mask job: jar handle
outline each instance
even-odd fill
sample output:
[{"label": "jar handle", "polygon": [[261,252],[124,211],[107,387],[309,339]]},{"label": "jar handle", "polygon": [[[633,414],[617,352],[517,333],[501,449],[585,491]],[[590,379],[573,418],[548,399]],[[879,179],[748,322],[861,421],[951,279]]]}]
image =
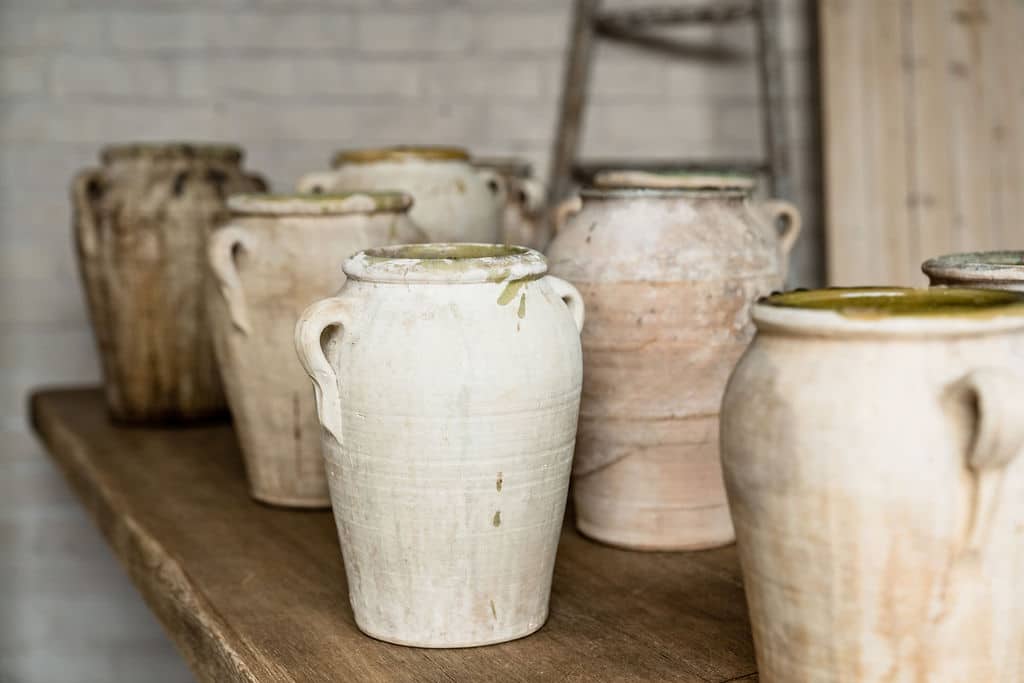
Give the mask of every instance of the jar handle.
[{"label": "jar handle", "polygon": [[530,215],[539,213],[544,207],[546,192],[544,185],[539,181],[533,178],[522,178],[517,180],[518,189],[521,194],[521,198],[525,213]]},{"label": "jar handle", "polygon": [[326,357],[322,342],[323,332],[330,327],[339,327],[343,330],[350,327],[350,308],[344,300],[334,297],[316,302],[307,308],[300,317],[295,329],[295,344],[299,359],[303,367],[313,382],[319,419],[322,426],[336,441],[339,445],[343,444],[341,409],[341,402],[338,377]]},{"label": "jar handle", "polygon": [[296,188],[299,193],[308,194],[326,194],[335,191],[336,175],[333,171],[321,171],[307,173],[300,177],[297,183]]},{"label": "jar handle", "polygon": [[776,199],[764,201],[762,205],[769,215],[775,226],[781,219],[782,225],[778,235],[783,253],[788,255],[792,250],[801,231],[802,225],[802,218],[799,210],[793,203],[783,200]]},{"label": "jar handle", "polygon": [[269,191],[269,184],[263,175],[254,172],[246,174],[246,179],[256,187],[256,192],[261,193],[265,193]]},{"label": "jar handle", "polygon": [[582,296],[575,286],[563,279],[550,275],[545,275],[544,280],[548,282],[556,295],[560,297],[570,310],[577,328],[581,332],[583,328],[585,320],[585,306]]},{"label": "jar handle", "polygon": [[211,271],[216,280],[218,290],[226,303],[232,323],[244,336],[251,333],[245,297],[238,271],[237,257],[242,252],[253,252],[255,239],[245,229],[237,225],[226,225],[213,231],[209,239],[207,255]]},{"label": "jar handle", "polygon": [[498,205],[503,205],[507,202],[508,192],[507,184],[503,176],[495,170],[487,168],[474,168],[476,174],[486,186]]},{"label": "jar handle", "polygon": [[76,244],[82,255],[93,256],[96,252],[99,238],[98,229],[97,210],[94,202],[101,197],[104,190],[102,179],[102,170],[93,168],[82,170],[73,178],[71,191],[74,214],[74,227]]},{"label": "jar handle", "polygon": [[966,458],[967,469],[971,472],[974,489],[966,536],[959,551],[960,559],[976,557],[983,545],[997,507],[1005,467],[1024,451],[1024,406],[1021,402],[1020,390],[1024,383],[1024,376],[998,368],[980,368],[970,372],[951,387],[958,398],[970,406],[974,414],[974,427],[972,439]]},{"label": "jar handle", "polygon": [[574,194],[558,203],[553,210],[552,221],[552,232],[554,236],[558,235],[568,221],[570,217],[582,210],[582,199],[578,194]]}]

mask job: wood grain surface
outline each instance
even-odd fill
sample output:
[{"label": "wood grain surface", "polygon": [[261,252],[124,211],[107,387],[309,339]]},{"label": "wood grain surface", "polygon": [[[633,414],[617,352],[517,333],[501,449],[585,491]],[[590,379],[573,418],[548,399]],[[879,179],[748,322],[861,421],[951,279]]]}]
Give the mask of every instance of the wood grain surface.
[{"label": "wood grain surface", "polygon": [[754,656],[735,547],[695,553],[637,553],[605,547],[579,537],[568,523],[562,537],[555,571],[550,621],[535,635],[506,644],[463,650],[423,650],[380,643],[360,633],[353,622],[334,525],[330,513],[276,510],[249,499],[235,435],[227,424],[158,429],[114,426],[108,418],[100,390],[43,390],[30,399],[34,425],[144,596],[201,681],[423,681],[664,680],[703,682],[756,681]]}]

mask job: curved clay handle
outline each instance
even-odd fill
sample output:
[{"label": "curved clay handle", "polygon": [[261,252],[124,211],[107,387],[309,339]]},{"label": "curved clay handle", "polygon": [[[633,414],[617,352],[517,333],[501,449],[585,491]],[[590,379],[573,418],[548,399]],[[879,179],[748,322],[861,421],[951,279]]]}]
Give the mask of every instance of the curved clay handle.
[{"label": "curved clay handle", "polygon": [[578,331],[582,331],[585,320],[585,306],[580,292],[569,282],[557,277],[550,275],[545,275],[543,279],[551,286],[554,291],[567,305],[572,315]]},{"label": "curved clay handle", "polygon": [[972,371],[954,385],[953,390],[973,407],[976,417],[973,439],[966,459],[967,467],[975,476],[976,487],[968,532],[961,554],[974,555],[981,550],[997,506],[1001,482],[1006,466],[1024,451],[1024,406],[1021,402],[1020,390],[1024,383],[1024,377],[1000,368],[981,368]]},{"label": "curved clay handle", "polygon": [[265,193],[269,191],[270,185],[263,175],[254,172],[246,174],[247,180],[256,186],[256,191],[260,193]]},{"label": "curved clay handle", "polygon": [[563,200],[557,204],[553,211],[552,228],[553,235],[557,235],[564,227],[571,216],[579,212],[582,208],[582,198],[578,195],[573,195]]},{"label": "curved clay handle", "polygon": [[73,223],[76,243],[81,253],[90,256],[96,253],[99,238],[98,229],[97,210],[94,202],[103,193],[102,174],[101,169],[85,169],[76,174],[73,180],[71,189],[74,214]]},{"label": "curved clay handle", "polygon": [[541,212],[544,207],[546,198],[546,190],[543,184],[538,180],[531,178],[522,178],[517,180],[518,187],[522,197],[522,202],[524,210],[527,214],[537,214]]},{"label": "curved clay handle", "polygon": [[507,202],[508,196],[508,189],[507,184],[503,176],[498,172],[488,168],[473,168],[477,175],[487,187],[497,204],[503,205]]},{"label": "curved clay handle", "polygon": [[767,200],[761,204],[769,215],[773,223],[777,225],[780,218],[783,224],[779,235],[780,243],[783,253],[788,255],[792,250],[801,231],[802,219],[799,209],[793,203],[783,200]]},{"label": "curved clay handle", "polygon": [[255,239],[243,228],[236,225],[227,225],[213,231],[209,239],[207,250],[208,261],[212,272],[217,281],[218,289],[226,303],[232,323],[242,334],[247,335],[251,332],[244,293],[238,272],[236,258],[238,250],[252,251]]},{"label": "curved clay handle", "polygon": [[299,178],[296,188],[299,193],[310,194],[325,194],[335,191],[336,175],[331,171],[310,172]]},{"label": "curved clay handle", "polygon": [[321,343],[323,333],[327,328],[337,326],[343,329],[350,326],[349,306],[340,298],[329,298],[314,303],[303,312],[295,328],[295,344],[300,362],[313,382],[319,420],[323,428],[332,435],[339,445],[343,444],[340,391],[338,377],[328,361]]}]

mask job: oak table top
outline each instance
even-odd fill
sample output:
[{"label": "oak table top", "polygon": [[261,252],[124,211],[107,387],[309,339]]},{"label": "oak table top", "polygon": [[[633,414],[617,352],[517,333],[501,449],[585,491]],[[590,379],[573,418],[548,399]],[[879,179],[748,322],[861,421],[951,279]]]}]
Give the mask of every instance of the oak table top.
[{"label": "oak table top", "polygon": [[569,524],[562,533],[554,577],[550,619],[538,633],[515,642],[462,650],[416,649],[387,644],[362,635],[354,623],[331,513],[275,509],[252,501],[247,494],[242,463],[233,430],[226,422],[185,428],[126,428],[110,423],[98,389],[40,391],[31,400],[33,424],[147,601],[201,681],[622,681],[661,680],[705,682],[756,681],[753,649],[735,547],[692,553],[636,553],[606,547],[581,537]]}]

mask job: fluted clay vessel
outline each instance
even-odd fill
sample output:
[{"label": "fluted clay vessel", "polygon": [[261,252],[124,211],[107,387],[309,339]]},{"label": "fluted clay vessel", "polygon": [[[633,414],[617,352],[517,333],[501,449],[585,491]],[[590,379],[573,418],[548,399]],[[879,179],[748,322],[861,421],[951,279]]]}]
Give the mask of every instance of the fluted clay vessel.
[{"label": "fluted clay vessel", "polygon": [[797,292],[770,297],[752,308],[758,334],[730,378],[722,408],[722,457],[753,630],[760,680],[766,683],[918,683],[1024,681],[1024,585],[1019,578],[1024,561],[1024,407],[1020,361],[1024,346],[1024,299],[1017,293],[937,288],[932,290],[866,289]]},{"label": "fluted clay vessel", "polygon": [[443,245],[383,247],[358,254],[344,265],[348,280],[337,297],[317,302],[304,313],[295,333],[299,355],[315,386],[332,501],[356,624],[367,634],[389,642],[425,647],[461,647],[500,642],[528,635],[542,626],[547,616],[550,585],[569,481],[582,376],[579,330],[583,323],[583,303],[572,285],[548,275],[542,254],[525,248],[469,244]]},{"label": "fluted clay vessel", "polygon": [[229,194],[266,190],[264,179],[241,169],[242,150],[232,146],[176,144],[115,145],[102,150],[103,167],[81,171],[73,181],[74,236],[80,270],[103,368],[106,399],[113,417],[129,421],[177,421],[223,414],[225,403],[203,304],[206,235],[227,215],[225,200]]},{"label": "fluted clay vessel", "polygon": [[586,535],[612,545],[641,550],[684,550],[717,546],[733,541],[718,452],[718,409],[729,372],[753,335],[747,308],[753,300],[783,286],[785,257],[800,227],[796,219],[780,239],[773,220],[781,213],[798,216],[791,204],[751,200],[751,180],[723,175],[690,184],[688,176],[676,175],[666,187],[617,187],[585,189],[560,217],[577,210],[547,249],[552,272],[578,286],[588,307],[588,324],[582,335],[585,371],[573,486],[577,527]]},{"label": "fluted clay vessel", "polygon": [[306,507],[329,507],[328,487],[320,446],[320,429],[309,381],[294,354],[293,331],[300,314],[311,303],[336,292],[346,280],[339,264],[355,252],[371,246],[422,241],[422,233],[406,215],[412,199],[404,194],[363,194],[341,195],[235,195],[227,201],[232,214],[227,224],[214,232],[209,241],[208,259],[215,286],[210,288],[210,323],[228,400],[244,458],[251,494],[256,500],[276,505]]},{"label": "fluted clay vessel", "polygon": [[498,242],[501,238],[502,216],[505,205],[506,191],[501,174],[489,169],[474,168],[466,151],[451,147],[401,146],[376,149],[347,150],[335,154],[332,171],[310,173],[299,179],[298,190],[305,193],[376,190],[381,191],[401,191],[413,195],[414,203],[410,216],[434,242]]}]

